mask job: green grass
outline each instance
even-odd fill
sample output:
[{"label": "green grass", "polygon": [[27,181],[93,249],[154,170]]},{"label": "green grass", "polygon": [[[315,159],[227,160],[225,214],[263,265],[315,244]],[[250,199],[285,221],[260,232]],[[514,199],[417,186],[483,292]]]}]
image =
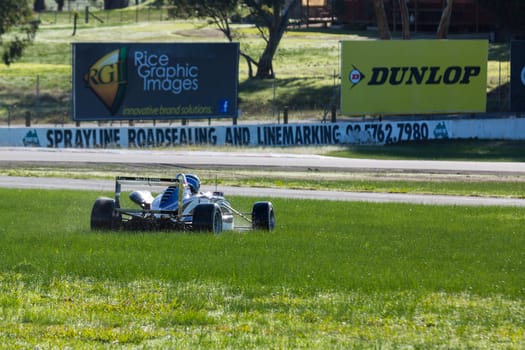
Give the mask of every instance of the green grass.
[{"label": "green grass", "polygon": [[476,161],[513,162],[521,162],[525,161],[525,154],[523,151],[525,144],[523,141],[489,140],[435,140],[418,144],[417,147],[410,143],[393,144],[382,146],[358,146],[350,145],[341,150],[328,151],[327,155],[340,157],[355,158],[394,159],[440,160]]},{"label": "green grass", "polygon": [[[520,349],[525,345],[525,289],[523,283],[525,240],[523,233],[524,216],[522,208],[429,206],[398,204],[346,203],[276,199],[277,228],[275,232],[225,233],[220,235],[167,233],[93,233],[89,231],[89,211],[97,193],[77,191],[1,190],[0,223],[0,348],[68,347],[79,348],[300,348],[316,349],[337,348],[375,349],[379,348]],[[249,209],[254,198],[235,198],[231,201],[236,206]]]},{"label": "green grass", "polygon": [[423,180],[410,179],[387,180],[383,179],[373,180],[378,174],[364,174],[356,179],[342,180],[324,179],[317,174],[306,178],[293,178],[293,174],[287,179],[267,177],[250,179],[238,181],[223,181],[229,185],[237,185],[240,181],[244,186],[253,187],[263,187],[320,190],[354,192],[402,193],[429,194],[469,196],[525,198],[525,181],[515,182],[511,181],[505,182],[471,180],[437,179],[436,180],[427,178]]}]

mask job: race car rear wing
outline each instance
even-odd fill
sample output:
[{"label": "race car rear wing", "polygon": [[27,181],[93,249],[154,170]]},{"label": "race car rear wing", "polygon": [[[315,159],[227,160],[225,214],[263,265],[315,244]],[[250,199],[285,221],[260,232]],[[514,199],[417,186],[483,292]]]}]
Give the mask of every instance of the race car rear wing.
[{"label": "race car rear wing", "polygon": [[178,186],[178,216],[182,216],[183,204],[183,200],[184,186],[187,182],[184,174],[177,174],[175,178],[161,178],[141,177],[119,176],[116,177],[115,186],[115,208],[121,208],[120,203],[120,197],[122,189],[122,185],[127,184],[132,184],[153,186],[157,187]]},{"label": "race car rear wing", "polygon": [[184,174],[179,174],[174,178],[162,178],[140,177],[118,176],[116,178],[116,184],[141,184],[155,186],[172,186],[179,183],[182,176],[184,181],[185,179]]}]

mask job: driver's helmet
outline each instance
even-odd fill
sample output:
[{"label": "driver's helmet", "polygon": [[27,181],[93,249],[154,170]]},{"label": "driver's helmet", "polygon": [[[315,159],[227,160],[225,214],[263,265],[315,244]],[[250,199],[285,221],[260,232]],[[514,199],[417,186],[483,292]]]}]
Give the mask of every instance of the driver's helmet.
[{"label": "driver's helmet", "polygon": [[187,174],[186,176],[186,180],[188,185],[189,186],[192,193],[195,194],[199,192],[200,188],[200,180],[198,176],[196,175],[191,174]]}]

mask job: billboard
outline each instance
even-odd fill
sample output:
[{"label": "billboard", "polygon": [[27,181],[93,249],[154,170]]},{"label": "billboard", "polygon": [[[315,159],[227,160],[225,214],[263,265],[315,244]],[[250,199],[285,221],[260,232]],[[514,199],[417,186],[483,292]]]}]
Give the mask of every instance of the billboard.
[{"label": "billboard", "polygon": [[510,87],[510,92],[511,96],[510,101],[510,110],[513,112],[525,112],[525,41],[511,41],[511,60],[510,64],[511,68]]},{"label": "billboard", "polygon": [[239,43],[74,43],[72,47],[73,67],[72,87],[73,119],[77,121],[134,120],[210,118],[237,117]]},{"label": "billboard", "polygon": [[447,113],[468,112],[484,112],[486,108],[486,97],[488,42],[484,40],[390,40],[386,41],[341,41],[341,113],[350,115],[377,114]]}]

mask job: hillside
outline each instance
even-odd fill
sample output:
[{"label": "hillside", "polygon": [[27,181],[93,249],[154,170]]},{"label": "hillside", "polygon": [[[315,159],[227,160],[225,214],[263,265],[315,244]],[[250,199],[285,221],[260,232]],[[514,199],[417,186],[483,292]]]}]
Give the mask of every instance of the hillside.
[{"label": "hillside", "polygon": [[[25,116],[30,115],[34,123],[64,123],[71,122],[71,42],[181,42],[226,41],[221,33],[214,27],[202,21],[182,20],[168,20],[166,11],[141,6],[140,10],[132,8],[120,11],[99,11],[85,21],[84,14],[80,15],[76,31],[74,30],[72,12],[48,12],[40,15],[41,24],[35,43],[30,47],[21,61],[8,67],[0,65],[0,123],[6,123],[9,117],[11,123],[23,123]],[[271,121],[281,120],[286,107],[290,121],[301,119],[320,120],[330,116],[331,106],[339,106],[339,44],[341,40],[367,40],[375,38],[375,32],[351,32],[336,28],[292,28],[285,34],[274,60],[275,80],[249,80],[247,63],[242,58],[239,65],[239,103],[241,120],[261,119]],[[508,48],[504,45],[491,45],[488,88],[489,92],[499,85],[504,85],[508,79]],[[238,25],[234,27],[238,36],[242,51],[257,59],[263,48],[263,42],[256,28],[248,25]],[[494,95],[496,100],[489,100],[489,110],[499,111],[506,106],[506,93],[504,88]]]}]

